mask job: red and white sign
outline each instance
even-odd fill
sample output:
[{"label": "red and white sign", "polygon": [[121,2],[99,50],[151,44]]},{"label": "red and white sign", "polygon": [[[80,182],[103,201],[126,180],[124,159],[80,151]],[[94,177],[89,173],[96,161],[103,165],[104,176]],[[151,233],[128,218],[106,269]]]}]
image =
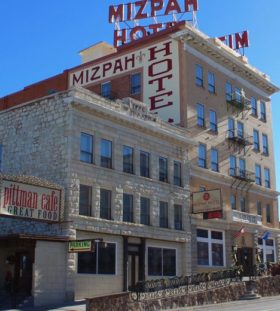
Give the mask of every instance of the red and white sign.
[{"label": "red and white sign", "polygon": [[151,111],[158,112],[159,116],[165,121],[172,119],[175,123],[180,123],[180,114],[179,75],[179,67],[178,42],[171,39],[135,51],[97,64],[91,65],[70,73],[69,78],[69,87],[74,86],[86,86],[93,84],[101,83],[102,80],[115,78],[119,75],[130,71],[137,72],[137,70],[142,73],[142,78],[143,84],[142,86],[143,102],[147,104]]},{"label": "red and white sign", "polygon": [[[178,22],[174,18],[177,14],[183,15],[185,13],[194,12],[198,10],[198,0],[139,0],[133,3],[113,5],[109,6],[109,23],[125,23],[126,28],[120,29],[120,27],[114,31],[114,46],[116,47],[121,44],[141,38],[145,37],[150,34],[152,34],[174,25]],[[144,19],[153,19],[152,23],[145,26],[138,25],[138,21]],[[158,18],[164,17],[173,15],[173,20],[168,22],[165,21],[159,22]],[[128,23],[133,21],[137,23],[130,27]]]},{"label": "red and white sign", "polygon": [[194,192],[192,195],[192,201],[193,213],[204,213],[208,212],[221,211],[222,209],[221,195],[221,191],[220,189],[217,189],[213,190],[198,192]]},{"label": "red and white sign", "polygon": [[1,194],[0,199],[0,214],[25,218],[32,219],[37,219],[46,221],[57,222],[60,220],[61,197],[61,192],[60,190],[37,186],[28,184],[20,183],[8,180],[2,180]]},{"label": "red and white sign", "polygon": [[238,49],[244,48],[249,46],[249,37],[248,32],[246,29],[245,31],[227,35],[219,37],[220,40],[231,48],[235,50],[240,50]]}]

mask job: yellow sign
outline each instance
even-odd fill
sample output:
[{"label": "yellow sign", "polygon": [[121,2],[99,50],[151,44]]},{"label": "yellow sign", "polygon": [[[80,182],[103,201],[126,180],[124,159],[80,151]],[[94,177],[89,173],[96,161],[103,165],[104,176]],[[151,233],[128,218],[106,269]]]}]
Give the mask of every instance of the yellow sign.
[{"label": "yellow sign", "polygon": [[90,252],[94,249],[92,247],[93,245],[91,240],[85,240],[81,241],[70,241],[69,244],[68,252],[73,252],[71,253],[78,252]]}]

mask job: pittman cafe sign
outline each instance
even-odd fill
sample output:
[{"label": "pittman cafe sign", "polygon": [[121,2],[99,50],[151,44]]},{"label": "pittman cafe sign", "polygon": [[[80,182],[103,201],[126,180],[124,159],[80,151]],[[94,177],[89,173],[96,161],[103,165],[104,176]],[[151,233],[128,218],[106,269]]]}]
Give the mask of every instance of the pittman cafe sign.
[{"label": "pittman cafe sign", "polygon": [[27,184],[3,179],[1,184],[0,203],[0,214],[8,216],[14,216],[28,219],[41,220],[51,222],[58,222],[60,219],[61,197],[61,190]]},{"label": "pittman cafe sign", "polygon": [[221,190],[219,189],[214,189],[214,190],[195,192],[192,193],[192,209],[194,214],[201,213],[205,214],[204,215],[204,219],[217,218],[221,218],[222,216],[222,209],[221,194]]}]

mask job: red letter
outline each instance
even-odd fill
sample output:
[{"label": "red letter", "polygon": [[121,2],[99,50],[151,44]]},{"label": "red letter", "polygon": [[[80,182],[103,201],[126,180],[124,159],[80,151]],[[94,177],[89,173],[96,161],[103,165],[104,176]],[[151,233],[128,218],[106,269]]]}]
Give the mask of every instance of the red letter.
[{"label": "red letter", "polygon": [[118,31],[120,30],[115,30],[114,33],[114,47],[117,48],[119,44],[118,43],[120,42],[122,44],[126,43],[126,35],[127,37],[126,29],[121,29],[123,30]]},{"label": "red letter", "polygon": [[153,47],[149,49],[150,53],[150,57],[149,61],[155,60],[157,58],[155,57],[157,53],[162,52],[164,51],[165,53],[163,56],[171,55],[172,54],[170,50],[171,41],[164,44],[165,47],[161,49],[157,50],[156,51],[156,47]]},{"label": "red letter", "polygon": [[157,33],[159,29],[160,29],[164,26],[163,25],[162,23],[157,23],[159,24],[152,24],[148,26],[149,28],[149,29],[153,30],[153,33]]},{"label": "red letter", "polygon": [[164,107],[173,105],[173,102],[168,102],[165,104],[164,104],[157,106],[156,104],[163,101],[165,99],[163,98],[159,98],[166,95],[167,96],[171,96],[173,92],[171,91],[157,95],[149,97],[151,104],[150,110],[152,111],[153,110],[159,109]]},{"label": "red letter", "polygon": [[[154,63],[149,66],[148,71],[148,76],[153,77],[159,75],[160,75],[169,71],[172,69],[172,59],[165,59]],[[158,65],[159,64],[163,64],[161,63],[166,63],[166,70],[161,70],[157,72],[154,71],[154,66]]]},{"label": "red letter", "polygon": [[191,11],[190,9],[191,4],[193,8],[193,11],[197,11],[198,9],[198,4],[197,0],[185,0],[185,10],[186,12],[190,12]]},{"label": "red letter", "polygon": [[121,4],[117,6],[118,7],[111,5],[109,8],[109,23],[113,23],[113,22],[117,21],[121,22],[124,21],[124,4]]},{"label": "red letter", "polygon": [[131,69],[135,67],[135,54],[132,54],[130,58],[127,56],[125,58],[125,70],[128,70],[129,66],[129,63],[131,63],[131,67],[130,67]]},{"label": "red letter", "polygon": [[[133,41],[147,36],[147,33],[144,27],[142,26],[137,26],[131,30],[130,35],[130,40]],[[142,32],[142,36],[137,34],[137,32]]]},{"label": "red letter", "polygon": [[75,86],[75,84],[79,84],[82,85],[83,83],[83,73],[85,72],[81,71],[79,76],[77,78],[75,72],[73,75],[72,85]]},{"label": "red letter", "polygon": [[156,11],[160,11],[163,7],[163,0],[151,0],[151,17],[157,16],[156,15]]},{"label": "red letter", "polygon": [[134,18],[135,20],[147,18],[148,17],[147,13],[143,13],[144,10],[147,3],[147,0],[143,0],[139,1],[136,1],[135,4],[135,8],[136,6],[140,6],[140,7]]},{"label": "red letter", "polygon": [[174,76],[171,74],[169,75],[168,75],[154,79],[149,81],[149,84],[153,84],[154,82],[158,82],[158,89],[156,91],[157,93],[165,90],[165,88],[163,86],[163,80],[166,79],[170,79]]},{"label": "red letter", "polygon": [[108,70],[109,71],[112,67],[112,63],[107,63],[103,64],[103,77],[105,77]]},{"label": "red letter", "polygon": [[178,11],[175,13],[181,13],[181,10],[179,5],[177,1],[178,0],[169,0],[169,2],[168,3],[164,14],[167,15],[171,13],[169,12]]},{"label": "red letter", "polygon": [[238,49],[242,48],[243,47],[247,47],[249,46],[248,33],[249,32],[245,31],[242,33],[242,37],[241,38],[240,33],[236,33],[235,36],[235,48]]}]

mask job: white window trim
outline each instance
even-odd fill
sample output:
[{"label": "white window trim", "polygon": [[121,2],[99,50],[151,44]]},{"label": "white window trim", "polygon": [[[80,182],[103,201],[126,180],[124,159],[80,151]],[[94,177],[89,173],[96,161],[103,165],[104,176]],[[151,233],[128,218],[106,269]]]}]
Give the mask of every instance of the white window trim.
[{"label": "white window trim", "polygon": [[[211,267],[215,268],[220,267],[224,267],[226,266],[225,249],[225,232],[220,230],[203,228],[199,227],[196,229],[207,230],[208,232],[208,238],[197,237],[197,242],[201,242],[208,243],[208,251],[209,261],[209,265],[201,265],[197,264],[198,266],[205,267]],[[223,266],[217,266],[212,265],[212,243],[220,244],[223,245]],[[221,240],[211,239],[211,231],[214,231],[221,232],[223,236],[223,239]]]},{"label": "white window trim", "polygon": [[269,240],[273,240],[273,246],[270,246],[266,245],[265,240],[264,240],[260,237],[258,238],[262,239],[262,245],[260,244],[258,244],[258,248],[262,250],[263,251],[263,255],[262,262],[266,263],[267,261],[266,262],[267,254],[267,250],[273,250],[274,254],[274,262],[277,262],[275,261],[276,259],[276,252],[275,243],[275,239],[273,238],[267,239]]}]

